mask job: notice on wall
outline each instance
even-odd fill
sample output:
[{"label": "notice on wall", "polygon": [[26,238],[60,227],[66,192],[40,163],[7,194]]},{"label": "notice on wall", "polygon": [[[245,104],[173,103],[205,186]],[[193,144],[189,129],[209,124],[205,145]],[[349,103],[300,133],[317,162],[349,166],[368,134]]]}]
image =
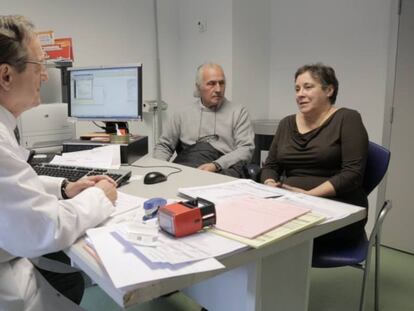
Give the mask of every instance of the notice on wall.
[{"label": "notice on wall", "polygon": [[43,51],[44,51],[46,60],[69,60],[73,61],[74,59],[73,51],[72,38],[68,37],[60,38],[55,38],[53,30],[48,31],[41,31],[37,33],[41,43]]}]

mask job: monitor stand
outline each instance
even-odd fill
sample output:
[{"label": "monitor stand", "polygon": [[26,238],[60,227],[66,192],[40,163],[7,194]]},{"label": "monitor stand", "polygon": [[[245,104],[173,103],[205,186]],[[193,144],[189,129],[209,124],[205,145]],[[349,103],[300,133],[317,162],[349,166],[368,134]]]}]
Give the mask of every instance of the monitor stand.
[{"label": "monitor stand", "polygon": [[128,134],[129,132],[128,127],[128,123],[126,122],[109,122],[105,121],[105,130],[107,134],[117,134],[117,129],[125,129],[125,134]]}]

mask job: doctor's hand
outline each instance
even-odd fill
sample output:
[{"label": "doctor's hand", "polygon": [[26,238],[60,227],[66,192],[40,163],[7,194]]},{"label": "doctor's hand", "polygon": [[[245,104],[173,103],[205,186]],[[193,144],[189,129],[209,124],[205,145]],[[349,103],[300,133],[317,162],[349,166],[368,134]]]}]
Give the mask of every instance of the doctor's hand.
[{"label": "doctor's hand", "polygon": [[116,183],[113,179],[108,176],[102,175],[98,175],[94,176],[90,176],[83,178],[82,178],[75,182],[69,182],[65,189],[65,192],[69,199],[75,196],[81,192],[85,189],[96,185],[99,181],[105,180],[116,188],[117,184]]},{"label": "doctor's hand", "polygon": [[115,185],[109,181],[105,179],[103,179],[98,182],[97,182],[95,186],[103,190],[108,199],[113,203],[111,204],[115,204],[116,198],[117,200],[117,196],[116,183]]}]

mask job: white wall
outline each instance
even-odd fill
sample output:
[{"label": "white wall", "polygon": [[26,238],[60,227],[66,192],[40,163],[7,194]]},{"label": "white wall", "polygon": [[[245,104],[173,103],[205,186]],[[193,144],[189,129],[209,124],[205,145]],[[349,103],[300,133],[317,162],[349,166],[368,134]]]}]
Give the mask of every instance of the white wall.
[{"label": "white wall", "polygon": [[163,113],[165,119],[169,111],[174,109],[177,104],[181,102],[181,97],[180,81],[182,73],[180,57],[180,34],[179,29],[180,25],[179,18],[179,6],[177,5],[178,1],[166,0],[158,0],[158,22],[160,58],[161,80],[161,97],[169,106],[167,111]]},{"label": "white wall", "polygon": [[[145,100],[155,98],[155,45],[153,7],[153,0],[124,0],[120,1],[104,0],[73,0],[69,1],[59,0],[48,0],[28,1],[20,0],[8,1],[0,0],[1,14],[21,14],[29,17],[35,24],[38,30],[54,30],[56,37],[72,37],[75,57],[74,66],[117,64],[134,63],[139,62],[143,63],[144,69],[143,95]],[[131,132],[151,137],[152,125],[152,115],[143,122],[134,122],[131,126]],[[81,122],[77,124],[77,133],[100,130],[87,122]]]},{"label": "white wall", "polygon": [[[177,60],[180,66],[180,70],[176,74],[176,84],[178,81],[178,87],[180,99],[178,103],[171,103],[171,109],[173,110],[175,105],[184,105],[190,103],[195,100],[193,94],[196,68],[202,63],[211,61],[222,64],[228,82],[226,90],[226,96],[231,99],[232,95],[232,8],[232,0],[176,0],[180,10],[178,15],[179,23],[179,56]],[[199,20],[204,21],[207,26],[206,31],[200,33],[196,24]]]},{"label": "white wall", "polygon": [[268,118],[270,77],[270,48],[271,44],[270,39],[271,14],[270,5],[270,0],[258,0],[254,1],[246,0],[237,0],[233,2],[233,44],[232,48],[233,94],[233,100],[238,103],[244,106],[248,109],[252,119],[263,119]]}]

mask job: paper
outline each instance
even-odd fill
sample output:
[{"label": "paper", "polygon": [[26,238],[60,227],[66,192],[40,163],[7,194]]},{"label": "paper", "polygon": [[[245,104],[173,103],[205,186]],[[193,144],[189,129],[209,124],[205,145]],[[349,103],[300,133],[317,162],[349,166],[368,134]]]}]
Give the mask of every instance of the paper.
[{"label": "paper", "polygon": [[123,239],[115,233],[110,231],[114,229],[107,226],[88,230],[87,233],[102,263],[116,288],[120,288],[133,285],[141,284],[171,277],[225,268],[222,264],[213,258],[206,259],[201,261],[176,265],[152,263],[141,254],[129,243],[125,243]]},{"label": "paper", "polygon": [[160,233],[158,240],[158,246],[149,248],[151,247],[133,246],[148,259],[155,263],[166,263],[175,264],[195,261],[212,257],[216,257],[224,254],[233,252],[246,247],[246,245],[241,243],[206,232],[202,232],[178,239],[170,236],[165,233]]},{"label": "paper", "polygon": [[[158,263],[167,263],[174,264],[195,261],[207,258],[219,256],[229,252],[232,252],[243,248],[245,245],[241,243],[204,232],[197,233],[189,236],[176,239],[161,231],[159,235],[156,247],[149,247],[134,245],[132,246],[136,249],[150,261]],[[116,205],[116,213],[112,220],[108,221],[105,225],[112,224],[117,224],[116,228],[123,225],[127,222],[146,223],[157,224],[157,218],[146,222],[142,221],[142,217],[145,213],[142,207],[145,199],[130,195],[120,193]],[[166,201],[171,204],[177,200],[172,199]],[[136,207],[136,201],[140,202],[139,208]],[[128,213],[128,208],[134,210]],[[123,208],[119,205],[122,204]]]},{"label": "paper", "polygon": [[223,199],[232,198],[244,195],[250,195],[263,198],[276,197],[283,197],[283,199],[291,201],[306,208],[310,208],[316,213],[325,216],[327,222],[343,218],[361,209],[361,207],[356,206],[324,198],[318,197],[292,192],[284,189],[272,187],[257,183],[251,180],[239,179],[239,180],[230,182],[206,186],[196,187],[180,188],[179,192],[187,196],[194,197],[200,197],[216,203]]},{"label": "paper", "polygon": [[343,218],[351,214],[355,213],[364,208],[357,206],[344,203],[324,198],[317,197],[303,194],[295,194],[284,198],[285,200],[289,200],[293,203],[299,204],[305,207],[309,207],[316,213],[324,215],[326,218],[325,223],[328,222]]},{"label": "paper", "polygon": [[209,231],[237,241],[238,241],[255,248],[259,248],[269,244],[293,234],[322,222],[325,218],[324,216],[311,212],[310,212],[293,220],[254,239],[250,239],[246,238],[233,234],[213,228]]},{"label": "paper", "polygon": [[119,169],[121,164],[120,153],[120,144],[111,144],[104,146],[95,148],[88,150],[77,151],[75,152],[64,153],[60,156],[56,155],[50,164],[64,165],[86,167],[96,168],[111,169]]},{"label": "paper", "polygon": [[118,191],[118,197],[115,203],[115,211],[109,216],[114,217],[124,213],[138,208],[142,208],[143,204],[147,199],[128,194]]},{"label": "paper", "polygon": [[279,188],[272,187],[257,183],[251,180],[244,179],[240,179],[235,181],[224,183],[211,185],[207,186],[183,188],[179,188],[178,191],[183,194],[194,198],[196,197],[200,197],[216,203],[219,201],[224,199],[238,197],[242,195],[248,195],[263,198],[282,196],[282,195],[289,194],[289,191]]},{"label": "paper", "polygon": [[310,209],[287,203],[286,201],[280,201],[249,196],[241,196],[219,201],[216,205],[217,221],[215,228],[251,239],[256,237],[312,210]]}]

